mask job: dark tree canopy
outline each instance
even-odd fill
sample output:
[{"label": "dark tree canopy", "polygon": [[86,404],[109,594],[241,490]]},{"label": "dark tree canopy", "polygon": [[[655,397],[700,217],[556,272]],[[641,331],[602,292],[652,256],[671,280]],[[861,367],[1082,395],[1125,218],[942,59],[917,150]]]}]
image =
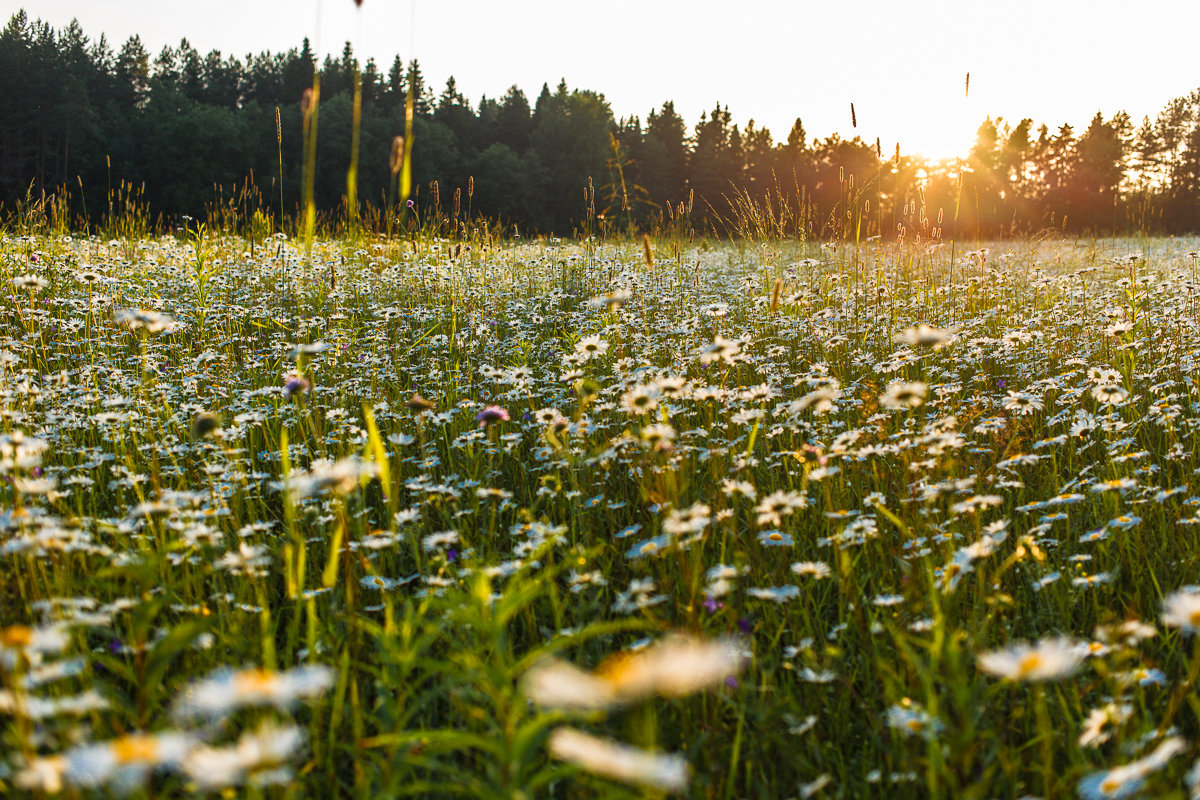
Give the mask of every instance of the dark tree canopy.
[{"label": "dark tree canopy", "polygon": [[115,188],[135,187],[140,202],[163,219],[204,215],[235,198],[291,225],[301,198],[302,162],[300,97],[319,71],[321,92],[315,184],[317,207],[334,214],[345,202],[356,82],[362,87],[358,197],[367,210],[387,204],[391,180],[388,164],[393,139],[405,131],[405,100],[411,89],[414,101],[413,182],[418,210],[450,209],[457,189],[462,208],[531,231],[569,235],[590,221],[643,231],[672,223],[701,231],[733,232],[752,206],[792,220],[792,232],[816,237],[886,235],[990,237],[1050,230],[1073,232],[1186,232],[1200,229],[1200,90],[1173,100],[1155,117],[1136,123],[1125,113],[1097,114],[1084,129],[989,117],[981,125],[965,159],[928,163],[888,151],[877,141],[810,138],[799,116],[780,142],[752,120],[739,126],[727,105],[717,104],[690,127],[669,100],[643,118],[615,119],[604,94],[559,83],[542,86],[533,103],[519,86],[473,105],[450,76],[435,95],[416,60],[360,64],[350,44],[320,63],[307,40],[287,52],[237,55],[200,51],[186,39],[152,54],[137,35],[118,46],[88,37],[76,21],[58,31],[21,11],[0,32],[0,202],[6,215],[28,195],[63,194],[78,220],[99,221]]}]

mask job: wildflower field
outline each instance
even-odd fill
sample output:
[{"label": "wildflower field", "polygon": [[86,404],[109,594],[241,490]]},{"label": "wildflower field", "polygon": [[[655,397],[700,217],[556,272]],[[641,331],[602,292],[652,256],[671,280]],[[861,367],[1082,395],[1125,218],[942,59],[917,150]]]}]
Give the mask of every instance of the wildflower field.
[{"label": "wildflower field", "polygon": [[0,393],[0,795],[19,797],[644,797],[1200,797],[1200,587],[1200,412],[1197,241],[1178,239],[1060,240],[960,244],[694,240],[686,235],[614,240],[348,239],[304,246],[281,235],[256,242],[199,228],[172,236],[101,239],[41,231],[0,240]]}]

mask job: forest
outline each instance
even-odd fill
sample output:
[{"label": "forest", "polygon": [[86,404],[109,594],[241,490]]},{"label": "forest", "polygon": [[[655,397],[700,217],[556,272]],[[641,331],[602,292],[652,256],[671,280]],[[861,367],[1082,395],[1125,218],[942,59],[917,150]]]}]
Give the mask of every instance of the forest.
[{"label": "forest", "polygon": [[237,56],[200,51],[186,40],[153,55],[136,35],[115,50],[105,38],[91,39],[76,21],[59,30],[21,11],[0,31],[0,219],[35,201],[55,197],[77,227],[99,225],[118,208],[133,208],[160,227],[180,218],[225,214],[244,221],[257,209],[279,229],[295,225],[304,167],[301,98],[319,76],[319,118],[314,175],[315,201],[327,223],[347,219],[347,178],[359,91],[357,214],[369,221],[398,201],[388,157],[405,126],[406,97],[413,94],[413,216],[456,212],[502,225],[508,233],[571,235],[590,230],[650,231],[668,226],[707,233],[841,238],[954,236],[984,238],[1046,233],[1186,233],[1200,229],[1200,89],[1168,103],[1153,119],[1098,111],[1086,128],[998,118],[984,119],[964,158],[931,162],[882,147],[879,139],[809,136],[799,116],[782,141],[752,120],[737,125],[729,107],[718,102],[690,127],[668,99],[644,117],[615,118],[604,93],[559,83],[543,85],[533,101],[515,84],[501,97],[468,101],[451,76],[437,94],[426,82],[418,61],[396,57],[385,70],[372,59],[361,65],[348,42],[339,58],[318,59],[308,41],[284,53]]}]

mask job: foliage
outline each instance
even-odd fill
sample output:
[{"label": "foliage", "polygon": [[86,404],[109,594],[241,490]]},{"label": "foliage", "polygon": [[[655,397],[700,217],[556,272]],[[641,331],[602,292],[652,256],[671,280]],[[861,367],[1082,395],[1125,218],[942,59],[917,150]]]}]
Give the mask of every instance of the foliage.
[{"label": "foliage", "polygon": [[[31,189],[33,198],[66,194],[73,216],[96,224],[120,187],[135,187],[148,220],[202,217],[214,206],[236,207],[238,215],[208,222],[241,233],[258,208],[272,216],[276,230],[293,231],[303,199],[301,95],[319,73],[321,122],[315,158],[315,203],[333,233],[347,223],[347,176],[355,133],[359,136],[355,193],[361,218],[388,218],[391,141],[406,131],[404,111],[409,85],[414,88],[415,135],[410,145],[419,215],[454,219],[453,197],[475,183],[470,215],[504,222],[523,231],[571,235],[594,226],[602,215],[610,228],[633,232],[663,230],[673,225],[681,202],[694,210],[687,225],[708,233],[734,230],[743,207],[786,202],[804,234],[831,240],[893,234],[903,225],[911,237],[956,239],[1054,232],[1187,232],[1196,228],[1200,183],[1200,93],[1178,98],[1136,128],[1125,112],[1096,116],[1081,135],[1065,124],[1056,131],[1028,120],[985,119],[967,158],[925,163],[859,139],[809,139],[799,118],[781,144],[752,120],[741,128],[721,103],[704,114],[690,132],[670,101],[641,119],[614,119],[604,94],[544,84],[533,106],[516,85],[500,99],[483,97],[474,108],[451,77],[435,97],[417,64],[396,58],[385,76],[373,60],[361,65],[350,47],[319,65],[306,40],[299,49],[237,58],[213,51],[204,56],[186,40],[153,58],[135,35],[115,54],[103,38],[92,43],[75,22],[60,32],[18,11],[0,34],[0,199],[9,217]],[[361,88],[361,116],[356,126],[353,98],[357,79]],[[276,140],[275,111],[279,110],[282,140]],[[613,160],[612,140],[619,141],[621,157]],[[599,209],[590,195],[600,190]]]},{"label": "foliage", "polygon": [[[0,606],[0,790],[173,796],[287,781],[300,795],[570,797],[638,792],[550,758],[551,732],[567,722],[692,767],[652,778],[701,796],[859,796],[884,789],[893,797],[1060,795],[1117,779],[1165,793],[1177,789],[1196,734],[1192,535],[1196,511],[1195,241],[1047,239],[955,254],[949,246],[903,241],[816,246],[791,237],[764,246],[696,238],[525,243],[477,237],[448,246],[432,228],[409,240],[316,241],[310,263],[299,245],[277,234],[261,245],[195,225],[186,236],[104,242],[43,227],[0,241],[0,277],[14,299],[1,319],[4,414]],[[521,678],[553,653],[616,685],[644,645],[673,629],[738,643],[747,671],[699,694],[575,712],[531,706]]]}]

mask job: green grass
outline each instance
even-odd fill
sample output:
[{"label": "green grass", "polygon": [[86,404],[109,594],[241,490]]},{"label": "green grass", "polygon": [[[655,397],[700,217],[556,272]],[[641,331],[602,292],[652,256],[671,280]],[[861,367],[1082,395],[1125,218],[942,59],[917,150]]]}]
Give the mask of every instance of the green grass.
[{"label": "green grass", "polygon": [[[71,236],[48,225],[0,240],[0,390],[4,395],[0,543],[0,794],[176,797],[207,787],[187,765],[270,722],[301,743],[241,774],[227,797],[641,796],[658,790],[610,781],[549,758],[547,737],[563,724],[688,760],[694,797],[1010,797],[1094,794],[1095,773],[1143,758],[1173,734],[1189,743],[1113,776],[1152,797],[1185,796],[1200,711],[1191,684],[1200,666],[1196,640],[1161,619],[1164,597],[1197,580],[1197,242],[1183,239],[1008,242],[975,251],[897,241],[819,245],[794,240],[764,211],[738,241],[694,240],[684,229],[654,242],[596,239],[583,244],[440,238],[327,240],[245,239],[202,227],[162,239],[115,227],[112,240]],[[745,668],[702,691],[585,713],[531,705],[521,676],[549,654],[588,669],[673,631],[738,642]],[[328,668],[294,703],[237,706],[209,722],[180,716],[177,697],[226,669],[293,670],[304,663]],[[982,654],[1063,634],[1089,651],[1076,670],[1048,682],[1006,680],[980,668]],[[1090,712],[1113,704],[1105,742],[1079,743]],[[179,734],[186,756],[170,761],[165,743],[128,738],[136,732]],[[476,414],[495,404],[510,418],[481,426]],[[1114,631],[1137,619],[1155,636]],[[594,335],[591,357],[575,346]]]}]

